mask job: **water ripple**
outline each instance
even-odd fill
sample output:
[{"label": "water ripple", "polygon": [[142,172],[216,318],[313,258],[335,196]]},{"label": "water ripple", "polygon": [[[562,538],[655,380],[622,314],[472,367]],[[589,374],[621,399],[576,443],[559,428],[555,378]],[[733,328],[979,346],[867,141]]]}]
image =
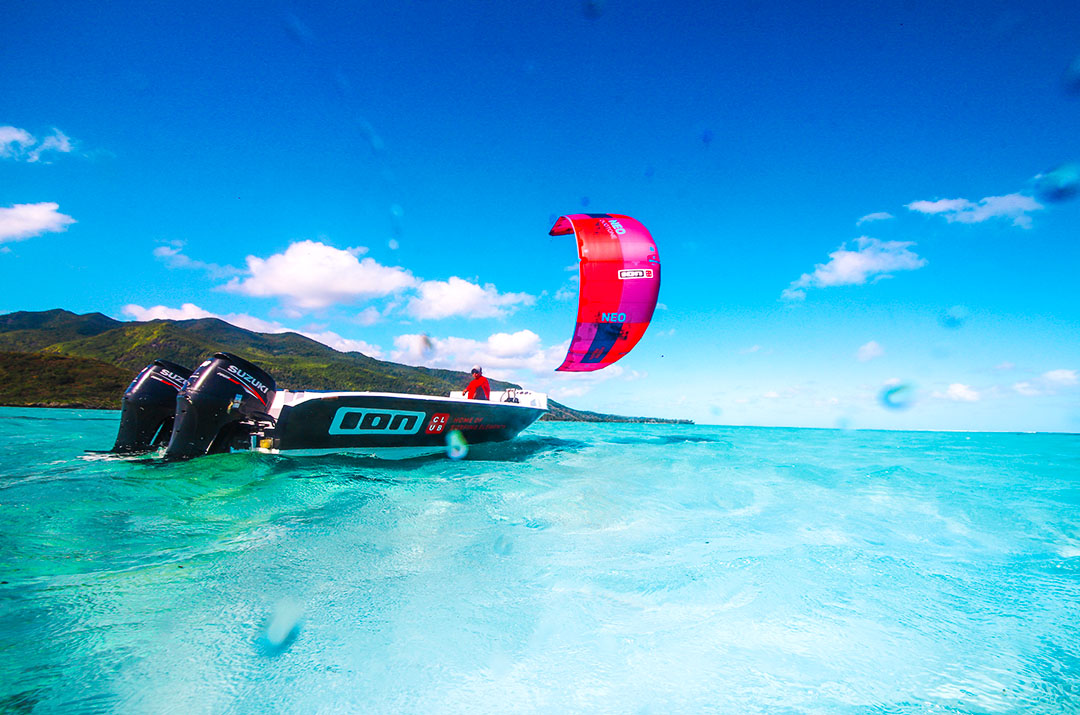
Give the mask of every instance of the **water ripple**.
[{"label": "water ripple", "polygon": [[475,446],[462,461],[436,457],[395,462],[343,455],[307,458],[235,453],[175,464],[155,460],[81,459],[82,450],[109,444],[115,422],[71,415],[0,423],[0,475],[0,653],[0,710],[21,711],[189,711],[437,711],[456,710],[810,712],[1059,712],[1076,710],[1080,701],[1080,546],[1080,439],[1048,435],[971,435],[540,423],[509,444]]}]

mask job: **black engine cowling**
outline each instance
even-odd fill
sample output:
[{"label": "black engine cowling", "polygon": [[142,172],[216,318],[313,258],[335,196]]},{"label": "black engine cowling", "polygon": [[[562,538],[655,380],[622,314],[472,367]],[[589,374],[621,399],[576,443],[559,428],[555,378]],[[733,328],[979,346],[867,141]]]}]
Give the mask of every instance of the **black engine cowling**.
[{"label": "black engine cowling", "polygon": [[148,451],[167,443],[172,433],[177,396],[191,370],[166,360],[156,360],[140,372],[125,391],[122,402],[121,420],[117,438],[112,451],[119,453],[131,453]]},{"label": "black engine cowling", "polygon": [[250,362],[229,353],[218,353],[204,362],[190,376],[175,400],[175,420],[165,456],[171,459],[183,459],[202,455],[228,451],[229,447],[245,436],[241,434],[260,421],[269,420],[268,413],[276,391],[276,383],[270,375]]}]

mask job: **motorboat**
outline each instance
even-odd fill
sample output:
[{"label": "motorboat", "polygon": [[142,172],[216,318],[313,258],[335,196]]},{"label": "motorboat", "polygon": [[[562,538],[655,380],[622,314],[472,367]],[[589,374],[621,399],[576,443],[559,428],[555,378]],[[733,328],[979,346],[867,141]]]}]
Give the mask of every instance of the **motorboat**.
[{"label": "motorboat", "polygon": [[487,400],[467,399],[463,391],[441,396],[359,391],[277,390],[275,380],[260,367],[231,353],[214,354],[192,372],[167,360],[156,360],[139,373],[124,393],[119,431],[112,453],[143,453],[164,448],[165,459],[187,459],[202,455],[248,450],[267,453],[306,455],[351,452],[386,458],[405,458],[446,451],[450,447],[511,440],[548,410],[546,394],[520,389],[493,391]]}]

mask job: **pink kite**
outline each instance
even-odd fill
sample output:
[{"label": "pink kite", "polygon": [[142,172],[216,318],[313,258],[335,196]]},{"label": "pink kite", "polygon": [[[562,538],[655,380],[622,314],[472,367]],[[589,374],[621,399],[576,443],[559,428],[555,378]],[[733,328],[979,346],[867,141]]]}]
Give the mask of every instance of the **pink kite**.
[{"label": "pink kite", "polygon": [[565,360],[556,370],[581,372],[601,369],[625,356],[641,339],[653,315],[660,287],[660,263],[655,243],[645,226],[629,216],[614,214],[577,214],[560,217],[548,233],[553,236],[575,234],[578,246],[580,285],[578,316],[573,338]]}]

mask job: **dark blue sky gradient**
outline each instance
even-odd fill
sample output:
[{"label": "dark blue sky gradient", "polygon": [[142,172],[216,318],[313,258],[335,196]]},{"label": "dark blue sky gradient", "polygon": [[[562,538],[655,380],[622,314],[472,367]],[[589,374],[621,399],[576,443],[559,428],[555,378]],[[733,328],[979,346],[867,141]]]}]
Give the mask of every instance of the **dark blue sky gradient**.
[{"label": "dark blue sky gradient", "polygon": [[[44,137],[55,127],[76,141],[76,151],[37,163],[0,159],[0,207],[51,201],[77,222],[65,230],[5,244],[0,308],[98,310],[122,318],[124,305],[177,307],[188,302],[217,314],[244,313],[299,329],[313,324],[392,352],[396,336],[417,332],[482,341],[494,333],[532,330],[548,349],[569,337],[575,302],[554,299],[575,259],[571,241],[546,237],[550,217],[582,211],[614,211],[639,217],[656,236],[664,266],[663,307],[650,334],[612,379],[572,384],[513,367],[505,373],[588,408],[691,416],[701,420],[740,423],[1016,429],[1080,429],[1076,387],[1042,378],[1047,372],[1080,369],[1080,310],[1073,285],[1080,262],[1078,201],[1064,202],[1030,213],[1030,229],[1000,217],[968,225],[908,210],[913,201],[1034,194],[1033,177],[1061,163],[1080,160],[1080,99],[1062,91],[1062,72],[1080,52],[1080,14],[1073,3],[656,3],[608,0],[592,19],[578,2],[416,2],[393,3],[198,3],[174,6],[118,1],[95,6],[43,1],[11,8],[0,31],[0,123]],[[381,300],[370,303],[387,314],[374,326],[354,322],[365,301],[298,314],[274,300],[223,292],[221,277],[167,267],[151,251],[175,240],[194,261],[244,268],[246,256],[269,257],[306,238],[341,248],[364,245],[381,265],[400,266],[427,280],[463,279],[537,297],[503,318],[416,320]],[[783,289],[862,234],[886,241],[911,241],[926,266],[858,285],[810,288],[802,302],[781,299]],[[875,403],[880,386],[896,378],[920,386],[918,408],[894,414]],[[943,332],[937,316],[959,304],[972,314],[961,329]],[[872,339],[886,348],[883,357],[859,364],[854,351]],[[971,402],[944,397],[955,383],[980,394]],[[1041,395],[1023,397],[1014,385],[1041,381]],[[855,226],[859,217],[886,211],[896,218]]]}]

